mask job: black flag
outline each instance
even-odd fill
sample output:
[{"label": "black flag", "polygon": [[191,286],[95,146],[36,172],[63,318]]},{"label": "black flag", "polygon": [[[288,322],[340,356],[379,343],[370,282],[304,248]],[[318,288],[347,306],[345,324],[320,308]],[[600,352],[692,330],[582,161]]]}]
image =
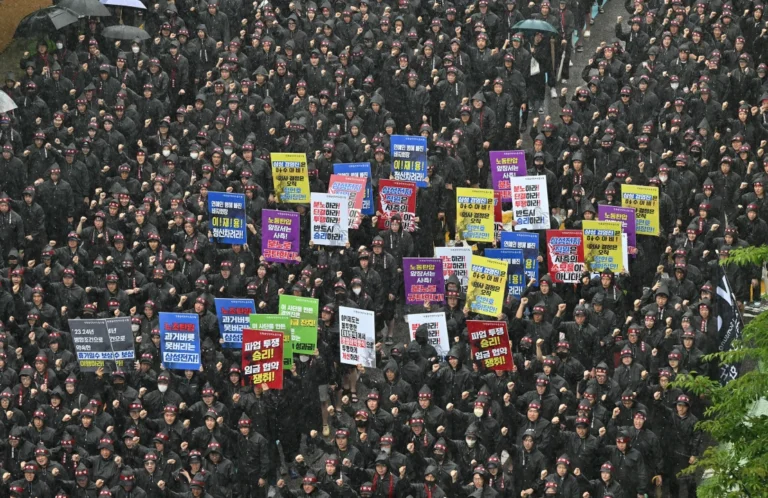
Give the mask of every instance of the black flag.
[{"label": "black flag", "polygon": [[[720,270],[720,277],[717,283],[717,309],[718,331],[718,351],[730,351],[734,339],[741,339],[744,326],[744,322],[735,297],[723,267],[718,267]],[[730,381],[735,379],[739,376],[740,364],[723,364],[720,368],[720,380],[721,384],[725,384]]]}]

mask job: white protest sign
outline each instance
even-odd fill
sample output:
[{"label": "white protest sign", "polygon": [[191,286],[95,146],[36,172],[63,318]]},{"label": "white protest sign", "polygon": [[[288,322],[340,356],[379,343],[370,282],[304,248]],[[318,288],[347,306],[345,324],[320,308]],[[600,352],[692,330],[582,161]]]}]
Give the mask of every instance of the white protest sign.
[{"label": "white protest sign", "polygon": [[439,355],[443,356],[447,354],[450,349],[449,339],[445,313],[434,313],[412,314],[406,316],[411,340],[415,340],[415,332],[423,323],[428,327],[428,343],[436,349]]},{"label": "white protest sign", "polygon": [[509,177],[511,187],[514,219],[516,223],[515,230],[526,229],[530,230],[551,229],[546,176],[541,175],[535,176]]},{"label": "white protest sign", "polygon": [[361,364],[365,367],[375,368],[376,364],[375,349],[375,315],[373,311],[369,311],[346,307],[339,307],[340,362],[344,364],[356,365]]},{"label": "white protest sign", "polygon": [[320,193],[311,193],[311,240],[315,245],[338,246],[345,246],[348,240],[349,213],[348,206],[348,196],[344,195]]}]

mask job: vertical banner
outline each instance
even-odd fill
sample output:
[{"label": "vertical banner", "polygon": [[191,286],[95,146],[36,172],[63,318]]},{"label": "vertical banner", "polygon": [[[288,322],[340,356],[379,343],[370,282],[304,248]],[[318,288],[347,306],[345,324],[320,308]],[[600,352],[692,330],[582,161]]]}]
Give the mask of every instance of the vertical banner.
[{"label": "vertical banner", "polygon": [[225,348],[240,349],[242,345],[242,330],[249,326],[249,316],[255,312],[255,305],[253,299],[215,298],[215,307],[218,320],[220,333],[224,341],[222,346]]},{"label": "vertical banner", "polygon": [[389,219],[394,214],[398,214],[402,217],[401,229],[406,231],[413,232],[415,228],[415,224],[414,220],[416,207],[416,199],[417,187],[415,183],[411,182],[383,179],[379,179],[379,204],[377,208],[379,215],[378,224],[378,228],[384,230],[389,228]]},{"label": "vertical banner", "polygon": [[363,163],[340,163],[334,164],[334,173],[340,175],[349,177],[366,178],[365,196],[362,205],[362,214],[367,215],[371,215],[375,214],[373,199],[373,190],[371,178],[371,170],[370,163],[367,162]]},{"label": "vertical banner", "polygon": [[375,345],[375,312],[352,308],[339,306],[340,363],[354,365],[362,364],[366,368],[375,368],[376,364]]},{"label": "vertical banner", "polygon": [[467,293],[469,282],[469,271],[472,254],[471,248],[464,246],[457,246],[453,247],[435,247],[435,256],[442,260],[444,281],[447,281],[450,276],[455,275],[461,284],[462,292]]},{"label": "vertical banner", "polygon": [[366,179],[347,177],[342,175],[332,174],[330,178],[328,189],[329,194],[344,195],[348,200],[348,228],[358,229],[362,220],[362,206],[365,195],[366,183]]},{"label": "vertical banner", "polygon": [[582,276],[586,270],[584,254],[583,235],[582,230],[548,230],[546,234],[547,240],[547,251],[550,276],[555,283],[579,283]]},{"label": "vertical banner", "polygon": [[508,279],[509,294],[519,299],[525,290],[527,281],[526,277],[524,251],[517,249],[507,249],[489,248],[484,251],[484,255],[489,258],[506,262],[508,265]]},{"label": "vertical banner", "polygon": [[208,193],[208,210],[210,223],[209,228],[216,242],[227,244],[247,244],[247,232],[245,210],[245,194],[218,192],[212,191]]},{"label": "vertical banner", "polygon": [[510,178],[514,219],[516,223],[515,229],[541,230],[550,228],[550,217],[546,176],[540,175],[534,176],[514,177]]},{"label": "vertical banner", "polygon": [[408,314],[406,318],[411,341],[415,340],[415,334],[417,329],[422,325],[426,325],[428,331],[427,340],[430,345],[433,346],[441,357],[447,355],[450,349],[450,344],[445,313],[440,312],[436,313]]},{"label": "vertical banner", "polygon": [[443,272],[443,261],[439,258],[403,258],[403,273],[406,297],[406,304],[411,305],[422,305],[425,301],[432,304],[437,303],[444,303],[445,299],[445,288]]},{"label": "vertical banner", "polygon": [[316,298],[300,297],[284,294],[279,295],[279,314],[291,318],[291,346],[293,353],[298,354],[312,355],[317,347],[317,323],[319,312],[319,303]]},{"label": "vertical banner", "polygon": [[316,245],[339,246],[344,247],[348,241],[348,215],[348,200],[346,196],[321,193],[311,193],[312,216],[311,225],[311,241]]},{"label": "vertical banner", "polygon": [[511,201],[511,190],[510,177],[526,176],[527,172],[527,167],[525,155],[525,151],[517,150],[511,150],[509,151],[490,151],[489,155],[493,189],[501,194],[501,201]]},{"label": "vertical banner", "polygon": [[590,271],[594,273],[609,269],[616,273],[625,271],[623,260],[622,228],[620,222],[607,222],[587,220],[582,220],[584,253],[585,261]]},{"label": "vertical banner", "polygon": [[512,231],[513,228],[511,223],[513,218],[513,210],[503,210],[501,196],[502,198],[502,192],[494,190],[494,240],[499,243],[501,233]]},{"label": "vertical banner", "polygon": [[300,237],[300,222],[299,213],[264,209],[262,213],[262,255],[267,262],[284,263],[292,264],[300,261],[301,242]]},{"label": "vertical banner", "polygon": [[425,137],[417,136],[406,136],[394,135],[390,137],[390,155],[392,163],[392,175],[394,179],[412,182],[416,183],[418,187],[424,187],[427,185],[425,180],[427,176],[427,141]]},{"label": "vertical banner", "polygon": [[305,153],[270,153],[273,176],[273,184],[277,203],[306,203],[310,202],[310,191],[308,175],[308,165]]},{"label": "vertical banner", "polygon": [[[733,346],[733,341],[742,339],[744,324],[743,317],[739,308],[739,304],[733,292],[723,266],[717,266],[716,308],[718,328],[718,351],[730,351]],[[720,382],[724,385],[740,376],[741,363],[723,363],[720,367]]]},{"label": "vertical banner", "polygon": [[525,273],[528,280],[532,278],[537,282],[533,285],[538,287],[539,271],[539,265],[538,261],[539,251],[539,236],[537,233],[517,232],[503,232],[501,235],[501,247],[511,249],[519,249],[523,251]]},{"label": "vertical banner", "polygon": [[508,266],[506,262],[479,256],[473,255],[471,261],[469,284],[466,299],[467,305],[472,312],[495,317],[501,314],[505,295],[504,287],[506,283]]},{"label": "vertical banner", "polygon": [[285,336],[280,332],[256,330],[245,328],[243,332],[242,355],[242,369],[244,377],[250,380],[251,385],[259,385],[266,384],[269,389],[283,389],[283,340]]},{"label": "vertical banner", "polygon": [[109,368],[115,370],[124,368],[126,360],[135,360],[134,338],[132,330],[131,318],[126,316],[107,319],[105,320],[113,357],[113,362],[108,362]]},{"label": "vertical banner", "polygon": [[249,328],[256,330],[271,331],[283,333],[283,369],[290,369],[293,364],[293,352],[291,344],[291,317],[271,314],[251,314],[249,318]]},{"label": "vertical banner", "polygon": [[660,235],[660,205],[659,188],[656,186],[621,185],[622,203],[622,207],[635,208],[636,226],[636,234],[658,236]]},{"label": "vertical banner", "polygon": [[107,362],[113,358],[111,345],[106,323],[105,319],[70,319],[69,324],[72,338],[77,354],[77,358],[81,371],[86,372],[94,372],[107,366]]},{"label": "vertical banner", "polygon": [[635,209],[622,207],[603,205],[598,205],[598,221],[620,222],[622,226],[622,230],[627,236],[627,242],[629,247],[636,247],[636,224]]},{"label": "vertical banner", "polygon": [[457,211],[456,232],[463,241],[494,242],[494,200],[493,191],[489,189],[477,189],[457,187],[456,206]]},{"label": "vertical banner", "polygon": [[161,340],[161,357],[164,368],[183,370],[198,370],[201,365],[199,322],[199,316],[195,313],[172,313],[160,312],[159,317],[159,325]]},{"label": "vertical banner", "polygon": [[501,321],[484,321],[468,320],[467,324],[468,334],[473,361],[480,362],[487,370],[502,371],[511,371],[514,366],[506,323]]}]

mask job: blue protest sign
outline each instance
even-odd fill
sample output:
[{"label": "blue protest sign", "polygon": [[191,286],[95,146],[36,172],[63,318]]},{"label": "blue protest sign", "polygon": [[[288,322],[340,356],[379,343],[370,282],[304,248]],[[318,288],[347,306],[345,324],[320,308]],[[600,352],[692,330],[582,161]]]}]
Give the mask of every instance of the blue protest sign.
[{"label": "blue protest sign", "polygon": [[242,329],[249,327],[250,319],[250,315],[256,312],[254,301],[249,299],[215,298],[215,305],[219,326],[220,334],[224,340],[223,347],[228,348],[240,349],[242,344]]},{"label": "blue protest sign", "polygon": [[159,325],[161,341],[161,360],[164,367],[168,369],[191,370],[198,370],[201,365],[201,359],[199,317],[197,313],[172,313],[160,312],[159,317]]},{"label": "blue protest sign", "polygon": [[367,179],[364,198],[361,213],[367,215],[372,215],[375,213],[373,201],[373,191],[371,179],[371,170],[370,163],[365,162],[363,163],[342,163],[334,164],[334,174],[355,177],[365,178]]},{"label": "blue protest sign", "polygon": [[539,265],[538,261],[539,251],[539,236],[537,233],[515,232],[501,232],[501,239],[500,237],[501,248],[508,249],[519,249],[523,251],[524,264],[525,274],[528,280],[532,278],[537,282],[533,285],[538,286],[539,270]]},{"label": "blue protest sign", "polygon": [[208,192],[208,211],[210,218],[210,229],[216,242],[228,244],[243,244],[247,243],[247,234],[245,210],[245,195],[222,192]]},{"label": "blue protest sign", "polygon": [[506,249],[490,248],[484,250],[484,255],[489,258],[505,261],[510,265],[508,269],[508,280],[509,294],[519,299],[524,291],[526,286],[526,277],[524,267],[524,260],[523,251],[518,249]]},{"label": "blue protest sign", "polygon": [[427,167],[427,142],[425,137],[417,136],[406,136],[392,135],[390,145],[390,153],[392,164],[393,179],[415,182],[420,187],[426,187]]}]

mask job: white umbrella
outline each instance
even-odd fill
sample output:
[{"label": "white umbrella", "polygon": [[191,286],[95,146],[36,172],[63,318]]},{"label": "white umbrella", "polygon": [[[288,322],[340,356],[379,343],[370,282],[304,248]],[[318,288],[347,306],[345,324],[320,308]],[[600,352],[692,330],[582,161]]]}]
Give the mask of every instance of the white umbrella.
[{"label": "white umbrella", "polygon": [[3,113],[11,111],[17,108],[17,105],[9,95],[3,91],[0,91],[0,113]]},{"label": "white umbrella", "polygon": [[126,7],[140,9],[145,10],[148,8],[139,0],[99,0],[103,5],[112,6]]}]

